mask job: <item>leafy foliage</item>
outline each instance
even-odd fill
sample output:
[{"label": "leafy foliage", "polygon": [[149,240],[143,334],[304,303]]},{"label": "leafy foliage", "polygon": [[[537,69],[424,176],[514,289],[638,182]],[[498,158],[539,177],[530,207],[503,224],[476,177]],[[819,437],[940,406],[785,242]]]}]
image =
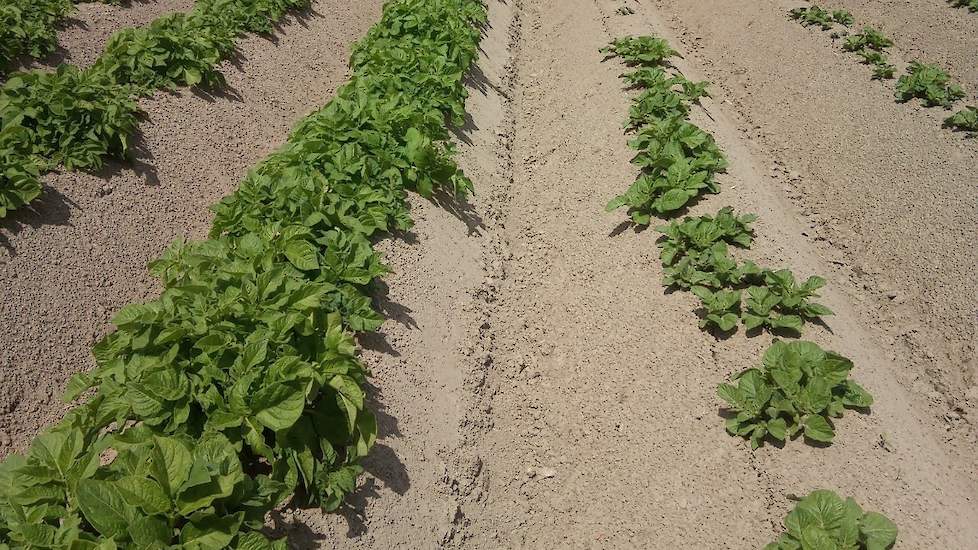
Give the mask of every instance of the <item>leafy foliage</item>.
[{"label": "leafy foliage", "polygon": [[830,309],[822,305],[808,301],[812,298],[818,297],[817,290],[827,284],[823,278],[815,276],[810,277],[800,285],[796,283],[794,275],[788,270],[765,270],[763,274],[764,286],[751,286],[748,290],[749,298],[745,301],[746,309],[741,317],[747,330],[765,327],[774,330],[786,329],[799,333],[806,319],[813,319],[832,314]]},{"label": "leafy foliage", "polygon": [[856,52],[867,50],[871,50],[881,52],[893,45],[893,41],[885,36],[879,31],[871,27],[865,27],[862,31],[848,37],[843,45],[843,49],[847,51]]},{"label": "leafy foliage", "polygon": [[836,22],[845,26],[850,26],[854,23],[854,19],[852,15],[849,11],[845,10],[833,10],[832,15],[832,19]]},{"label": "leafy foliage", "polygon": [[57,46],[56,26],[58,22],[74,11],[73,0],[5,0],[0,7],[0,71],[17,57],[25,54],[36,58],[50,53]]},{"label": "leafy foliage", "polygon": [[148,27],[125,29],[112,36],[103,54],[98,60],[94,70],[109,75],[115,82],[131,85],[136,92],[142,95],[149,95],[157,89],[173,89],[179,86],[192,86],[200,84],[215,86],[223,83],[223,78],[216,70],[217,63],[233,48],[235,35],[219,25],[214,25],[199,17],[177,13],[155,20]]},{"label": "leafy foliage", "polygon": [[628,65],[653,66],[661,64],[670,57],[679,54],[670,47],[667,41],[659,38],[648,36],[629,36],[620,39],[616,39],[608,46],[601,49],[601,53],[619,57]]},{"label": "leafy foliage", "polygon": [[947,0],[951,5],[955,7],[967,7],[969,11],[974,12],[978,12],[978,0]]},{"label": "leafy foliage", "polygon": [[737,325],[739,320],[741,301],[741,294],[739,290],[734,291],[722,290],[712,291],[705,287],[695,286],[690,289],[703,303],[704,314],[699,324],[700,328],[715,327],[724,332],[732,331]]},{"label": "leafy foliage", "polygon": [[[714,216],[687,217],[656,228],[664,237],[659,241],[660,253],[664,274],[663,285],[692,290],[700,299],[705,313],[700,328],[716,327],[725,332],[733,329],[740,319],[748,330],[763,328],[775,331],[789,330],[799,334],[805,320],[833,314],[830,309],[809,300],[819,297],[815,292],[826,284],[823,278],[814,276],[799,285],[790,271],[763,269],[749,260],[739,262],[730,252],[729,245],[747,249],[752,245],[753,233],[750,225],[757,217],[751,214],[736,216],[731,207],[724,207]],[[740,302],[741,290],[745,290],[744,303]]]},{"label": "leafy foliage", "polygon": [[42,188],[39,178],[39,170],[35,162],[25,161],[25,155],[30,146],[29,142],[30,134],[20,125],[9,125],[0,130],[0,180],[3,184],[0,188],[0,218],[4,217],[8,212],[21,207],[29,203],[41,194]]},{"label": "leafy foliage", "polygon": [[890,64],[884,52],[887,48],[893,45],[892,41],[880,32],[870,27],[865,27],[863,31],[847,38],[843,46],[844,50],[853,52],[860,56],[862,63],[873,65],[873,79],[892,79],[896,69],[894,65]]},{"label": "leafy foliage", "polygon": [[898,531],[896,526],[884,515],[874,512],[866,512],[851,498],[843,499],[834,492],[826,490],[816,490],[800,500],[796,506],[785,518],[784,523],[786,530],[777,541],[766,546],[764,550],[811,550],[831,548],[861,550],[887,550],[895,544]]},{"label": "leafy foliage", "polygon": [[729,253],[728,244],[746,248],[750,246],[753,236],[750,225],[757,217],[753,215],[736,216],[731,207],[724,207],[714,216],[687,217],[681,222],[675,221],[655,229],[666,236],[659,243],[664,275],[663,285],[689,289],[697,286],[718,289],[738,285],[761,273],[759,268],[751,262],[738,263]]},{"label": "leafy foliage", "polygon": [[931,107],[938,106],[949,108],[954,101],[965,97],[965,92],[959,85],[952,83],[950,75],[935,65],[927,65],[913,60],[909,66],[906,74],[901,76],[897,83],[895,95],[899,101],[905,102],[915,98],[920,98],[925,106]]},{"label": "leafy foliage", "polygon": [[730,434],[748,438],[755,449],[761,445],[767,436],[782,442],[801,433],[809,440],[830,444],[836,434],[828,417],[842,417],[844,408],[868,408],[873,402],[871,395],[848,377],[853,365],[851,361],[833,352],[824,351],[814,343],[805,341],[785,342],[776,339],[764,355],[761,368],[749,368],[733,378],[737,385],[723,383],[718,386],[718,394],[736,414],[727,420],[726,427]]},{"label": "leafy foliage", "polygon": [[198,0],[191,13],[166,15],[146,27],[120,30],[109,41],[104,52],[92,67],[83,71],[64,64],[54,72],[35,71],[11,75],[0,94],[1,129],[19,125],[26,134],[18,138],[19,148],[4,146],[3,165],[7,169],[0,173],[0,217],[38,196],[40,187],[31,182],[30,173],[62,163],[68,169],[99,168],[106,157],[126,158],[130,136],[136,127],[138,111],[134,97],[150,95],[157,89],[199,85],[216,86],[223,84],[223,78],[216,68],[219,62],[232,52],[237,37],[244,32],[267,32],[288,9],[309,6],[309,0]]},{"label": "leafy foliage", "polygon": [[843,10],[835,10],[830,12],[816,5],[809,7],[796,8],[789,11],[789,16],[806,26],[819,26],[824,30],[829,30],[837,23],[847,26],[853,24],[853,18],[850,12]]},{"label": "leafy foliage", "polygon": [[389,228],[409,226],[407,189],[429,194],[437,187],[462,193],[472,186],[453,162],[445,121],[458,119],[465,99],[462,76],[475,58],[486,7],[475,0],[395,0],[387,4],[382,20],[354,50],[352,79],[327,106],[298,125],[286,145],[249,174],[239,191],[215,206],[217,217],[209,240],[175,243],[150,267],[165,288],[158,300],[124,307],[112,320],[118,329],[95,346],[96,369],[71,379],[66,399],[85,397],[60,423],[40,434],[25,456],[13,455],[0,464],[0,537],[8,548],[210,548],[285,549],[285,541],[269,541],[262,533],[266,513],[287,499],[332,510],[355,488],[360,460],[374,443],[377,427],[363,391],[368,372],[358,359],[351,331],[376,329],[382,319],[372,308],[368,292],[373,281],[387,272],[369,238]]},{"label": "leafy foliage", "polygon": [[656,231],[666,236],[660,243],[661,252],[660,257],[664,265],[672,265],[679,259],[691,253],[706,251],[720,241],[746,248],[750,248],[753,240],[753,230],[750,225],[757,219],[756,215],[750,214],[737,216],[731,206],[720,209],[715,216],[687,217],[681,221],[673,221],[669,224],[656,227]]},{"label": "leafy foliage", "polygon": [[627,64],[639,67],[621,77],[633,87],[643,88],[642,93],[633,100],[626,129],[635,133],[628,145],[638,152],[631,162],[641,168],[641,173],[627,191],[611,200],[605,209],[609,212],[625,206],[633,223],[648,226],[653,215],[668,215],[679,211],[700,195],[720,191],[714,175],[726,168],[727,162],[711,135],[686,120],[691,105],[708,96],[707,83],[690,81],[676,71],[668,72],[661,67],[669,57],[676,54],[664,40],[651,37],[627,37],[616,41],[601,51],[620,56]]},{"label": "leafy foliage", "polygon": [[885,55],[878,51],[865,49],[857,52],[864,64],[873,65],[873,78],[881,80],[884,79],[893,79],[895,71],[895,66],[889,63]]},{"label": "leafy foliage", "polygon": [[137,125],[137,105],[124,88],[99,71],[84,71],[68,65],[61,65],[56,72],[33,71],[14,75],[8,80],[0,92],[0,116],[4,129],[18,127],[25,129],[27,146],[24,150],[27,156],[45,160],[51,164],[63,164],[67,169],[100,167],[105,156],[126,157],[129,147],[129,137]]},{"label": "leafy foliage", "polygon": [[944,125],[947,127],[970,132],[978,132],[978,107],[968,106],[949,117],[945,120]]}]

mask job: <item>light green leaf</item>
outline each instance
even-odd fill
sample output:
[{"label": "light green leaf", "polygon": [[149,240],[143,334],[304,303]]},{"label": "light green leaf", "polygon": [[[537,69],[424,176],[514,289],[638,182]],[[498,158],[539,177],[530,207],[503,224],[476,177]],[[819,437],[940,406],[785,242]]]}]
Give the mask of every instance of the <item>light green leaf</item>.
[{"label": "light green leaf", "polygon": [[113,482],[93,479],[84,479],[79,482],[77,491],[78,504],[86,520],[102,535],[112,538],[127,531],[129,524],[133,518],[132,509],[126,503],[122,493]]},{"label": "light green leaf", "polygon": [[302,414],[305,404],[305,396],[301,386],[295,383],[276,383],[258,390],[251,403],[251,409],[256,419],[265,426],[275,431],[287,428],[293,425]]},{"label": "light green leaf", "polygon": [[804,422],[804,435],[808,438],[820,442],[831,443],[835,434],[831,426],[825,418],[819,415],[809,415]]},{"label": "light green leaf", "polygon": [[319,265],[316,247],[308,241],[302,240],[296,240],[288,243],[285,249],[285,255],[289,262],[299,270],[308,271],[318,269]]},{"label": "light green leaf", "polygon": [[867,550],[886,550],[894,544],[897,538],[898,531],[896,526],[886,517],[881,514],[874,512],[869,512],[863,518],[860,524],[860,529]]}]

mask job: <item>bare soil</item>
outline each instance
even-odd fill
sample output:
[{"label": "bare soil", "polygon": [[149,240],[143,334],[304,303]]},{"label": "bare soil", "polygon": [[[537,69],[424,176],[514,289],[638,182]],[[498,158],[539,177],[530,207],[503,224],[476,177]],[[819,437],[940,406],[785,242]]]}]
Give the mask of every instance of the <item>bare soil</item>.
[{"label": "bare soil", "polygon": [[[978,151],[975,141],[939,128],[945,112],[892,101],[892,84],[870,81],[869,73],[825,34],[787,19],[788,2],[710,0],[489,0],[491,18],[478,67],[470,76],[469,122],[458,134],[463,166],[478,188],[470,202],[414,200],[415,229],[379,243],[394,271],[375,300],[389,318],[378,334],[361,339],[364,359],[374,372],[373,406],[380,411],[381,440],[368,459],[362,486],[339,514],[287,509],[271,519],[297,548],[759,548],[776,537],[792,496],[830,488],[892,518],[901,529],[897,548],[970,548],[978,538],[978,445],[973,420],[978,402],[976,374]],[[380,1],[320,0],[313,15],[285,26],[276,44],[258,37],[245,40],[241,65],[226,70],[234,91],[216,98],[184,93],[148,100],[139,161],[98,174],[52,174],[46,201],[3,225],[0,274],[5,290],[0,309],[0,454],[23,449],[37,430],[63,413],[56,399],[68,375],[91,367],[88,349],[120,306],[159,291],[143,267],[174,237],[200,237],[210,222],[206,207],[234,188],[246,169],[278,145],[298,118],[326,100],[343,79],[348,46],[379,17]],[[846,412],[833,445],[820,449],[799,441],[755,450],[724,432],[715,385],[758,361],[771,338],[740,333],[723,340],[697,329],[696,298],[662,288],[655,231],[637,231],[603,206],[636,176],[621,127],[631,99],[618,77],[624,67],[597,52],[608,40],[627,34],[657,34],[684,54],[676,65],[690,78],[714,82],[694,121],[714,134],[731,163],[720,193],[696,204],[693,215],[728,205],[760,215],[752,259],[829,279],[823,302],[837,313],[823,326],[806,326],[805,337],[855,360],[853,376],[877,398],[870,414]],[[900,62],[916,57],[941,62],[961,77],[974,79],[975,15],[932,0],[920,3],[827,2],[852,9],[859,23],[882,25],[898,41]],[[943,34],[929,32],[938,13]],[[626,3],[635,14],[615,13]]]}]

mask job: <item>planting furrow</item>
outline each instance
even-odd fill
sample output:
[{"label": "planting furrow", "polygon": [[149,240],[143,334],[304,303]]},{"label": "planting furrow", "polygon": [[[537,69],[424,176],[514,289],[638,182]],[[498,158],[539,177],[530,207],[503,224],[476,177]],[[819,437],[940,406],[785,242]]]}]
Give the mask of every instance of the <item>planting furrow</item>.
[{"label": "planting furrow", "polygon": [[[885,53],[886,49],[894,45],[893,41],[873,27],[865,27],[860,32],[850,35],[847,28],[854,24],[852,14],[844,10],[828,11],[815,5],[791,10],[788,15],[805,26],[818,26],[824,31],[832,31],[832,39],[845,38],[842,49],[856,54],[862,59],[862,63],[873,66],[873,79],[881,80],[894,78],[896,66],[890,63]],[[918,97],[925,107],[941,107],[951,110],[953,103],[966,97],[965,89],[953,82],[950,75],[937,65],[927,64],[912,60],[906,67],[906,73],[899,78],[894,94],[898,103],[904,103]],[[974,132],[976,127],[971,114],[976,107],[968,107],[944,119],[943,126],[956,130]],[[835,24],[842,25],[842,30],[836,29]]]},{"label": "planting furrow", "polygon": [[[732,208],[723,208],[714,216],[689,217],[656,229],[666,237],[659,243],[666,287],[690,290],[702,301],[700,328],[714,330],[718,337],[731,334],[742,321],[748,334],[762,330],[800,336],[806,319],[817,320],[833,311],[810,300],[826,282],[816,275],[799,285],[790,271],[763,269],[749,259],[740,264],[729,252],[728,244],[745,248],[752,246],[754,214],[735,216]],[[663,39],[645,36],[616,39],[605,51],[622,59],[633,70],[621,76],[630,86],[644,90],[633,101],[627,130],[638,136],[628,144],[639,152],[631,162],[643,169],[638,181],[628,190],[628,200],[616,199],[609,206],[609,210],[623,203],[631,205],[631,220],[638,225],[650,224],[649,210],[661,217],[673,215],[706,191],[718,193],[720,188],[712,179],[728,165],[710,135],[687,121],[691,105],[708,96],[707,83],[691,83],[676,69],[669,70],[668,58],[677,54]],[[766,439],[783,443],[801,436],[812,443],[831,444],[836,434],[830,417],[841,417],[845,408],[869,409],[874,398],[858,384],[847,378],[853,362],[835,353],[823,351],[816,343],[801,341],[785,343],[776,339],[765,353],[761,368],[748,368],[734,375],[735,384],[719,384],[718,393],[730,409],[725,426],[730,434],[749,438],[755,451]],[[786,519],[787,532],[765,548],[772,550],[797,548],[804,545],[819,544],[884,550],[896,543],[897,529],[889,519],[878,513],[865,514],[852,499],[844,501],[831,491],[811,492]],[[750,296],[742,302],[743,291]]]},{"label": "planting furrow", "polygon": [[489,228],[498,235],[501,251],[486,287],[490,306],[482,340],[489,353],[484,379],[474,389],[469,436],[478,461],[476,482],[461,484],[465,495],[453,546],[464,548],[660,548],[707,547],[760,547],[775,536],[723,511],[736,508],[764,514],[764,482],[740,456],[742,446],[717,428],[715,413],[707,406],[685,413],[684,402],[712,402],[719,373],[708,359],[712,352],[682,304],[655,291],[657,278],[641,266],[649,254],[648,236],[626,231],[617,237],[595,209],[608,202],[608,186],[629,177],[628,155],[614,144],[620,140],[621,107],[627,99],[617,86],[618,68],[596,51],[612,38],[602,30],[600,12],[589,0],[521,2],[511,104],[512,130],[504,135],[504,159],[512,158],[512,179],[500,177],[490,201],[499,218]]},{"label": "planting furrow", "polygon": [[0,468],[0,537],[13,548],[93,545],[111,538],[120,546],[184,545],[189,548],[285,548],[285,540],[271,541],[262,534],[265,513],[290,497],[296,502],[335,509],[354,486],[361,459],[372,446],[377,430],[375,417],[365,405],[365,369],[357,357],[350,332],[372,331],[381,321],[367,294],[374,280],[388,271],[372,248],[372,240],[386,232],[411,226],[405,192],[464,194],[472,185],[454,164],[446,122],[461,125],[466,93],[460,79],[474,59],[485,7],[471,0],[396,0],[387,4],[382,19],[355,48],[351,60],[353,78],[328,105],[299,124],[286,146],[267,158],[243,181],[239,190],[214,207],[216,216],[209,240],[176,243],[150,267],[165,286],[160,299],[123,308],[113,320],[118,329],[95,346],[96,370],[77,375],[69,385],[68,398],[88,397],[55,426],[41,433],[25,456],[10,455]]},{"label": "planting furrow", "polygon": [[[920,521],[920,515],[901,510],[905,504],[894,504],[902,489],[878,475],[863,476],[847,471],[845,467],[854,464],[876,471],[889,461],[877,454],[855,451],[861,445],[858,439],[849,441],[842,439],[822,438],[822,427],[833,427],[825,417],[836,416],[848,405],[867,410],[873,401],[866,392],[845,379],[852,363],[836,354],[822,352],[827,330],[833,335],[834,344],[853,353],[851,340],[864,338],[847,333],[854,328],[847,312],[827,324],[823,321],[805,328],[807,335],[820,343],[774,341],[768,349],[759,368],[743,371],[743,350],[758,350],[759,346],[739,342],[728,337],[739,317],[752,337],[750,328],[766,326],[778,333],[787,328],[798,336],[802,325],[774,326],[756,323],[755,314],[767,312],[766,299],[770,297],[777,312],[778,297],[784,305],[787,295],[780,292],[762,292],[757,288],[748,288],[750,296],[744,303],[737,292],[757,270],[756,265],[736,253],[731,256],[726,249],[691,262],[693,269],[669,270],[677,249],[682,253],[689,249],[683,243],[702,243],[705,249],[713,242],[727,240],[726,244],[755,248],[758,241],[743,223],[755,221],[753,216],[742,218],[722,209],[716,216],[687,217],[682,224],[673,223],[660,229],[665,235],[660,242],[666,284],[695,289],[702,305],[700,310],[701,326],[711,329],[718,340],[714,355],[735,372],[738,386],[720,385],[720,396],[733,408],[736,415],[728,417],[727,431],[753,439],[754,435],[779,440],[791,435],[791,426],[816,446],[827,450],[788,446],[765,453],[756,450],[748,459],[774,483],[775,507],[780,507],[785,490],[798,488],[799,477],[806,478],[801,485],[809,491],[818,487],[849,488],[855,484],[862,489],[859,498],[892,516],[899,510],[901,529],[910,529],[912,534],[901,533],[901,541],[910,536],[913,545],[935,536],[915,523]],[[815,491],[799,505],[799,509],[833,510],[832,517],[843,518],[840,529],[823,530],[827,523],[819,522],[817,528],[810,529],[812,516],[803,510],[792,512],[786,519],[787,533],[771,548],[796,548],[801,540],[855,544],[859,547],[884,548],[895,542],[896,530],[892,523],[875,513],[866,514],[851,501],[844,501],[829,493]],[[866,421],[877,424],[884,451],[893,452],[891,436],[895,428],[903,432],[903,436],[920,437],[926,433],[925,424],[915,413],[903,407],[905,395],[894,380],[882,381],[892,375],[886,370],[881,378],[880,361],[871,359],[864,372],[865,353],[855,362],[878,398],[872,412],[875,420],[858,419],[852,429],[840,422],[834,427],[840,433],[866,433]],[[760,204],[771,215],[780,205],[757,199],[756,164],[763,162],[749,158],[756,153],[738,144],[731,157],[741,156],[734,177],[738,194],[749,193],[755,196],[747,201],[739,197],[736,201]],[[694,152],[693,147],[703,141],[684,141],[677,136],[677,144],[656,149],[664,162],[671,163]],[[712,127],[723,130],[728,144],[735,141],[722,118],[722,103],[711,102],[705,116],[697,117]],[[783,222],[784,214],[778,212],[777,250],[783,254],[786,246],[797,246],[799,240],[791,236],[791,226]],[[796,464],[827,468],[818,474],[798,476]],[[825,281],[813,279],[794,288],[807,292],[819,288]],[[954,468],[962,483],[973,484],[973,480],[959,463]],[[948,513],[936,511],[925,518],[931,525],[940,524]],[[804,308],[805,293],[788,298],[791,306]],[[852,308],[833,297],[830,301],[836,313]],[[948,454],[935,452],[931,458],[949,464],[955,464]],[[918,474],[932,480],[943,476],[940,468]],[[647,148],[634,139],[630,145],[640,150],[637,159],[646,156]],[[925,496],[912,507],[933,510]],[[918,487],[927,487],[932,481],[918,479],[908,482]],[[880,392],[896,401],[886,404],[880,399]],[[850,457],[854,451],[866,462],[862,464]],[[901,419],[886,419],[887,413],[898,415]],[[905,423],[908,417],[916,417],[911,427]],[[807,416],[818,409],[823,417]],[[843,446],[838,455],[832,452],[836,446]],[[634,20],[622,27],[635,28]],[[943,491],[954,491],[951,485],[945,485]],[[812,265],[811,260],[802,260],[801,265]],[[826,307],[818,316],[831,313]],[[874,494],[873,487],[879,487],[881,494]],[[790,254],[798,262],[802,255]],[[889,506],[879,506],[880,501],[888,502]],[[768,286],[775,281],[765,277]],[[782,430],[786,421],[790,429]],[[672,85],[680,87],[678,79]]]}]

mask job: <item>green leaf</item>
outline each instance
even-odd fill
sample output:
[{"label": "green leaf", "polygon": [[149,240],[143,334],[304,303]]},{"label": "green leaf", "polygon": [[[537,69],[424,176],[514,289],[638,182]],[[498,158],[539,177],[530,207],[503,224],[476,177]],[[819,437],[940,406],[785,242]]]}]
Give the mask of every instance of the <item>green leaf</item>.
[{"label": "green leaf", "polygon": [[135,544],[145,547],[151,547],[155,545],[169,545],[173,536],[173,531],[163,518],[152,516],[137,517],[128,525],[128,533]]},{"label": "green leaf", "polygon": [[767,422],[767,429],[771,436],[780,441],[785,441],[787,434],[787,426],[785,420],[782,418],[776,418]]},{"label": "green leaf", "polygon": [[274,431],[285,429],[293,425],[302,414],[305,404],[305,396],[300,385],[293,383],[277,383],[263,388],[256,393],[251,403],[251,409],[256,419],[265,426]]},{"label": "green leaf", "polygon": [[288,243],[285,249],[285,254],[290,263],[298,269],[305,271],[309,271],[319,269],[319,265],[316,248],[312,243],[302,240],[298,240]]},{"label": "green leaf", "polygon": [[804,422],[804,435],[810,439],[821,442],[831,443],[835,434],[831,426],[825,418],[819,415],[809,415]]},{"label": "green leaf", "polygon": [[887,550],[896,542],[898,531],[896,526],[886,517],[881,514],[874,512],[868,512],[862,519],[860,523],[861,538],[866,547],[866,550]]},{"label": "green leaf", "polygon": [[872,396],[858,384],[850,380],[846,380],[843,400],[843,404],[851,407],[866,408],[871,406],[874,401]]},{"label": "green leaf", "polygon": [[126,532],[132,519],[131,508],[127,505],[121,492],[113,482],[93,479],[84,479],[79,482],[77,491],[78,503],[80,509],[85,518],[98,532],[107,537],[112,538]]},{"label": "green leaf", "polygon": [[839,550],[838,544],[834,541],[832,536],[824,530],[814,525],[807,525],[802,530],[801,542],[803,550]]},{"label": "green leaf", "polygon": [[117,486],[126,503],[130,506],[140,508],[144,513],[152,515],[166,512],[172,508],[172,503],[159,483],[151,479],[134,476],[126,476],[116,481]]},{"label": "green leaf", "polygon": [[153,445],[150,452],[150,468],[153,475],[159,483],[166,494],[172,498],[187,479],[193,462],[190,450],[180,441],[174,438],[157,436],[153,438]]},{"label": "green leaf", "polygon": [[187,550],[208,550],[218,548],[223,548],[229,545],[238,532],[244,518],[244,512],[222,517],[211,515],[194,520],[183,527],[180,534],[180,541]]}]

